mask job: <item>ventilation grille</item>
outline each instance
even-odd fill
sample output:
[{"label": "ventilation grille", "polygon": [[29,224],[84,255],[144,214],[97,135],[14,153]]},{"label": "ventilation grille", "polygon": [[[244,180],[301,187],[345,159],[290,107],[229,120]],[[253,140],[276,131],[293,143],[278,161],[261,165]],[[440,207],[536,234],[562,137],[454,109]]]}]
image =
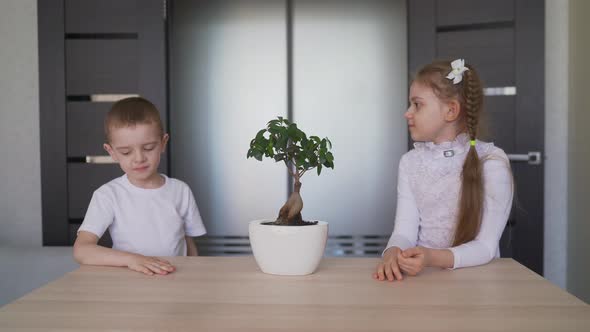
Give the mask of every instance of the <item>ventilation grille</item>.
[{"label": "ventilation grille", "polygon": [[[333,236],[329,237],[326,246],[325,255],[336,257],[340,256],[355,257],[376,257],[380,256],[387,243],[389,236],[369,235],[341,235],[339,236]],[[204,236],[196,239],[199,255],[210,256],[252,255],[252,253],[248,236]]]}]

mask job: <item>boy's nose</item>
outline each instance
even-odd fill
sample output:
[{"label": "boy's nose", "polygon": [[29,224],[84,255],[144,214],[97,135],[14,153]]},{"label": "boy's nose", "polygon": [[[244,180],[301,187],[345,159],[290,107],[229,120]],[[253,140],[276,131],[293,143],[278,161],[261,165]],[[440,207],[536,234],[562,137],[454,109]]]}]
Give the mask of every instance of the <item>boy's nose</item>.
[{"label": "boy's nose", "polygon": [[410,110],[409,109],[404,113],[404,117],[407,119],[410,119],[412,116],[412,114]]},{"label": "boy's nose", "polygon": [[139,163],[145,161],[145,156],[141,151],[137,151],[134,155],[134,161]]}]

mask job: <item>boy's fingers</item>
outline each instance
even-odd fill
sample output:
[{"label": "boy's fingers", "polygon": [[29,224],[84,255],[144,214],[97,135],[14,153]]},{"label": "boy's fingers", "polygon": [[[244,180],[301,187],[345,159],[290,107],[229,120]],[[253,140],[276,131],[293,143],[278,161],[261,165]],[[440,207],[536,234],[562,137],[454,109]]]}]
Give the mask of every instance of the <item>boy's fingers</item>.
[{"label": "boy's fingers", "polygon": [[174,266],[162,262],[159,262],[155,263],[158,267],[165,270],[170,272],[175,270]]},{"label": "boy's fingers", "polygon": [[170,272],[173,271],[175,271],[175,268],[169,261],[161,259],[157,259],[157,263],[159,264],[160,268],[162,268]]},{"label": "boy's fingers", "polygon": [[142,266],[135,270],[142,273],[143,273],[147,275],[152,275],[154,274],[151,270],[144,266]]},{"label": "boy's fingers", "polygon": [[172,263],[171,263],[168,261],[163,259],[157,258],[156,259],[157,261],[163,264],[170,265],[168,266],[173,266]]},{"label": "boy's fingers", "polygon": [[150,264],[146,264],[149,269],[154,272],[160,274],[166,274],[169,272],[165,270],[156,263],[152,263]]}]

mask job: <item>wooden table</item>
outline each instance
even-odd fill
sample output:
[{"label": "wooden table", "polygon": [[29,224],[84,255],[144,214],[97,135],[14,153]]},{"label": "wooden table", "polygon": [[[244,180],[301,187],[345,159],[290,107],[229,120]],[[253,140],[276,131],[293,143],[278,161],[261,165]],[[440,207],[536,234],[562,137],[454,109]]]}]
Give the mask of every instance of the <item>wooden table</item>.
[{"label": "wooden table", "polygon": [[26,329],[53,330],[133,330],[256,331],[561,331],[590,331],[590,306],[555,286],[511,259],[500,259],[482,267],[454,270],[429,269],[418,277],[410,277],[401,282],[376,282],[370,276],[378,260],[371,258],[325,258],[316,274],[300,277],[282,277],[262,274],[252,257],[170,257],[178,271],[168,276],[150,277],[122,268],[84,266],[0,309],[0,330]]}]

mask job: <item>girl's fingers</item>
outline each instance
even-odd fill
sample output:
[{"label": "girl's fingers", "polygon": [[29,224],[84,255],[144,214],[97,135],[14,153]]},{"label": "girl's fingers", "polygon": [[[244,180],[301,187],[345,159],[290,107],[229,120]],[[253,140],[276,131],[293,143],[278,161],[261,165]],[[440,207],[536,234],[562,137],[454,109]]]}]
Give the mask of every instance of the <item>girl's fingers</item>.
[{"label": "girl's fingers", "polygon": [[384,265],[385,264],[381,263],[378,265],[377,272],[377,276],[378,280],[384,280],[385,276],[384,275]]},{"label": "girl's fingers", "polygon": [[408,274],[412,274],[411,273],[413,270],[413,268],[409,266],[405,265],[400,265],[401,270]]},{"label": "girl's fingers", "polygon": [[405,272],[410,275],[415,275],[417,271],[417,270],[416,266],[409,264],[400,264],[401,269]]},{"label": "girl's fingers", "polygon": [[402,272],[400,271],[399,266],[397,262],[396,262],[392,264],[393,273],[397,280],[402,280],[403,278]]},{"label": "girl's fingers", "polygon": [[391,281],[395,280],[394,274],[392,270],[392,265],[391,263],[387,263],[386,265],[385,263],[385,273],[387,277],[388,280]]},{"label": "girl's fingers", "polygon": [[408,249],[403,251],[402,254],[405,258],[409,258],[417,255],[421,253],[421,251],[418,247],[414,247],[412,248],[408,248]]}]

